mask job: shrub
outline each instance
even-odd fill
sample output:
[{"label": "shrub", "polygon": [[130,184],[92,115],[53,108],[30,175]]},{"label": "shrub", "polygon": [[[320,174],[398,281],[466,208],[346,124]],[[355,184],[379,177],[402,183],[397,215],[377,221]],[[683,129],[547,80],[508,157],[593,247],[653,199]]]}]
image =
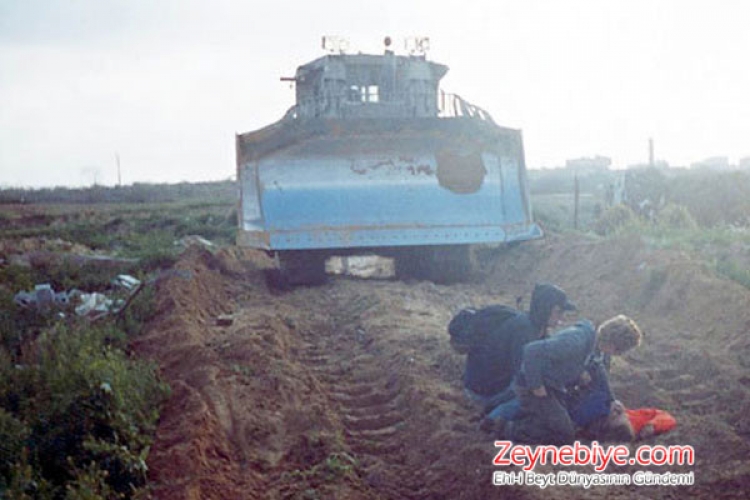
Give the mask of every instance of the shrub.
[{"label": "shrub", "polygon": [[34,284],[33,278],[29,268],[17,265],[0,266],[0,283],[2,283],[8,291],[14,293],[21,290],[28,290],[33,288]]},{"label": "shrub", "polygon": [[594,231],[599,235],[604,236],[612,234],[623,227],[632,222],[635,218],[633,211],[628,207],[624,205],[615,205],[605,210],[595,222],[593,226]]},{"label": "shrub", "polygon": [[122,316],[119,325],[127,335],[132,336],[139,334],[144,324],[154,316],[156,310],[154,298],[155,292],[153,286],[145,286],[140,292],[132,301]]},{"label": "shrub", "polygon": [[721,259],[716,264],[716,269],[719,274],[728,278],[736,282],[749,289],[750,289],[750,270],[729,259]]},{"label": "shrub", "polygon": [[19,461],[12,466],[11,473],[11,478],[9,484],[0,484],[0,498],[11,500],[52,500],[58,498],[55,494],[56,488],[41,476],[29,463],[28,451],[25,447],[21,453]]},{"label": "shrub", "polygon": [[698,228],[698,224],[685,206],[671,203],[665,206],[657,215],[656,220],[657,224],[664,229],[668,229],[693,230]]},{"label": "shrub", "polygon": [[20,421],[0,407],[0,492],[4,484],[7,487],[11,482],[13,470],[23,451],[24,445],[30,434],[30,430]]},{"label": "shrub", "polygon": [[[123,343],[123,332],[110,325],[72,328],[61,323],[45,331],[36,341],[33,352],[27,353],[18,366],[11,365],[9,355],[0,358],[0,407],[4,408],[5,422],[1,424],[12,452],[6,461],[19,462],[18,442],[29,451],[29,466],[60,493],[67,486],[69,498],[107,498],[110,490],[127,498],[146,483],[145,461],[158,416],[158,409],[168,393],[168,388],[157,379],[154,367],[150,364],[128,358],[118,346]],[[7,483],[14,483],[14,474],[11,469]],[[91,463],[96,463],[96,470],[92,469]]]},{"label": "shrub", "polygon": [[701,225],[709,227],[725,224],[746,225],[750,222],[748,215],[750,211],[750,172],[714,172],[697,170],[681,175],[672,180],[672,191],[673,195],[670,199],[687,207],[693,216]]},{"label": "shrub", "polygon": [[66,485],[66,491],[65,500],[89,500],[108,499],[114,497],[115,493],[108,483],[108,476],[106,472],[98,467],[94,462],[90,462],[86,468],[75,468],[74,480]]}]

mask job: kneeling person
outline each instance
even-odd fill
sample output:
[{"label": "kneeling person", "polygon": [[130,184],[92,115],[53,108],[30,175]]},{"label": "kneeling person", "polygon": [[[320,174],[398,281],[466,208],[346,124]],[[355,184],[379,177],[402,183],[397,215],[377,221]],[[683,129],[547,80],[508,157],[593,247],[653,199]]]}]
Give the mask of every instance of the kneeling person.
[{"label": "kneeling person", "polygon": [[532,293],[530,310],[528,314],[504,305],[489,306],[478,310],[464,309],[452,319],[448,327],[451,344],[456,351],[467,356],[464,378],[465,391],[471,399],[483,404],[485,414],[498,405],[515,397],[511,384],[520,367],[523,347],[529,342],[545,337],[549,328],[558,325],[565,310],[575,310],[574,305],[569,302],[564,291],[555,285],[547,284],[537,284]]},{"label": "kneeling person", "polygon": [[516,385],[520,402],[519,417],[508,425],[508,437],[514,441],[535,444],[549,444],[560,445],[573,443],[575,436],[575,426],[564,403],[566,388],[579,380],[592,356],[603,355],[620,355],[640,344],[642,332],[633,320],[623,315],[619,315],[604,322],[595,331],[592,323],[586,319],[546,339],[531,342],[524,347],[522,365]]}]

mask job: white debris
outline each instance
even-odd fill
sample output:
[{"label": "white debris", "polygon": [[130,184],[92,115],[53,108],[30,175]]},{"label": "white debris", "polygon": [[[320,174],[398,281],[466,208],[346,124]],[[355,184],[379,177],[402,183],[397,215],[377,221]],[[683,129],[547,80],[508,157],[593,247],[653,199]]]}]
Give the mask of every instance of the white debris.
[{"label": "white debris", "polygon": [[43,310],[49,309],[53,306],[64,306],[68,304],[70,300],[70,295],[66,292],[55,292],[50,284],[37,284],[33,291],[20,291],[14,297],[14,303],[20,307],[27,308],[35,308]]},{"label": "white debris", "polygon": [[120,274],[113,280],[114,284],[122,287],[128,290],[132,290],[138,287],[141,283],[141,281],[130,275]]},{"label": "white debris", "polygon": [[80,316],[91,316],[108,313],[110,309],[113,305],[113,301],[102,294],[97,292],[89,294],[81,294],[81,304],[75,308],[75,312]]},{"label": "white debris", "polygon": [[[34,309],[43,313],[48,313],[52,309],[67,309],[73,305],[78,304],[75,308],[75,313],[80,316],[85,316],[91,319],[96,319],[111,313],[120,313],[138,293],[142,288],[142,281],[128,275],[119,275],[113,282],[128,291],[128,299],[118,298],[112,299],[101,293],[84,293],[77,289],[73,289],[69,291],[56,292],[50,284],[37,284],[33,291],[20,291],[14,297],[14,302],[17,306],[27,309]],[[65,318],[65,313],[58,312],[56,317]]]},{"label": "white debris", "polygon": [[216,317],[216,322],[217,326],[230,326],[233,324],[234,320],[234,315],[228,314],[223,314]]},{"label": "white debris", "polygon": [[188,235],[175,242],[175,245],[187,248],[192,245],[197,245],[202,246],[208,249],[212,249],[216,247],[214,243],[198,235]]}]

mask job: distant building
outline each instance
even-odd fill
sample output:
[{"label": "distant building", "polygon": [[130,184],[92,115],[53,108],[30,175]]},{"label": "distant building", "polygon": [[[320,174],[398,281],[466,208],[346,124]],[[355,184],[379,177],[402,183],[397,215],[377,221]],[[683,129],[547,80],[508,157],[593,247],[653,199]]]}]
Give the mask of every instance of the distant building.
[{"label": "distant building", "polygon": [[573,170],[580,174],[603,172],[607,171],[611,165],[611,158],[598,155],[592,158],[590,157],[566,160],[566,168]]},{"label": "distant building", "polygon": [[[664,170],[671,169],[670,165],[667,161],[663,160],[655,160],[653,163],[653,168]],[[629,170],[646,169],[652,166],[648,163],[640,163],[638,164],[632,164],[625,167]]]},{"label": "distant building", "polygon": [[739,160],[738,167],[741,170],[750,170],[750,157],[744,157]]},{"label": "distant building", "polygon": [[730,166],[729,162],[728,157],[724,156],[717,156],[715,157],[711,157],[691,164],[690,167],[692,169],[701,169],[722,171],[726,171],[730,170]]}]

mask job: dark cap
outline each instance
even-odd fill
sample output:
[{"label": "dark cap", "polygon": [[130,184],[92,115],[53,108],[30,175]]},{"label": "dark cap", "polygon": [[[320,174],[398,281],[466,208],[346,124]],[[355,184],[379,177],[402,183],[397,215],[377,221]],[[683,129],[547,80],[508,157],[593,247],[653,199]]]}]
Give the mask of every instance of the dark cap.
[{"label": "dark cap", "polygon": [[562,310],[567,311],[576,310],[576,306],[568,300],[567,296],[562,289],[554,285],[546,283],[541,283],[536,285],[532,293],[530,312],[530,317],[533,324],[538,327],[545,327],[554,306],[559,306]]},{"label": "dark cap", "polygon": [[546,283],[541,283],[536,285],[532,294],[532,304],[536,299],[552,306],[558,305],[563,311],[572,311],[577,309],[573,303],[569,301],[565,292],[559,287],[555,285]]}]

